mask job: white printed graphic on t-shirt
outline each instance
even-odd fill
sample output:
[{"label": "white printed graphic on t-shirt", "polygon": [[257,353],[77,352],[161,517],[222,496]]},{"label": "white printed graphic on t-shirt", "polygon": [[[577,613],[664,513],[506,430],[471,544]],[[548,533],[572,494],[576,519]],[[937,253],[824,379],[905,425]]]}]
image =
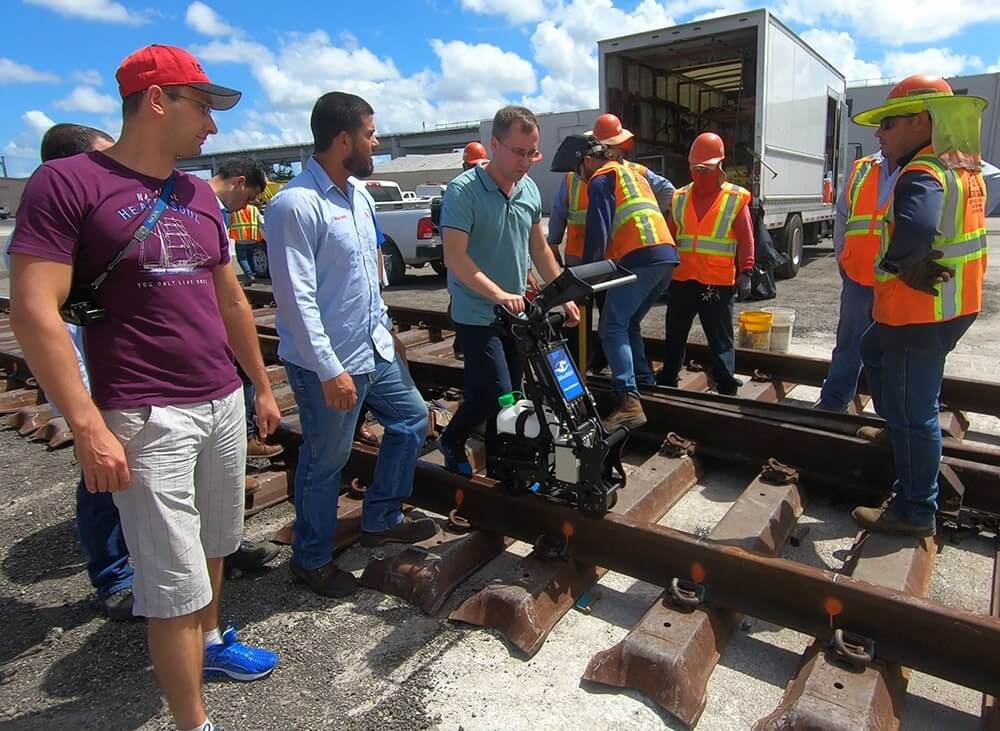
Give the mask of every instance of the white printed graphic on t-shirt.
[{"label": "white printed graphic on t-shirt", "polygon": [[211,260],[210,256],[198,245],[185,226],[182,220],[171,216],[163,215],[157,223],[152,232],[143,242],[139,254],[139,268],[146,272],[159,274],[192,272]]}]

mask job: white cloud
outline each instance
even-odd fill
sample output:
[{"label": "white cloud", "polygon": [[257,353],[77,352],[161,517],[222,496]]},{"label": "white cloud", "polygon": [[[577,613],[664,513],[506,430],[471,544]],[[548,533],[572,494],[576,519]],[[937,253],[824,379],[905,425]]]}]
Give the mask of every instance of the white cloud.
[{"label": "white cloud", "polygon": [[50,82],[56,82],[60,79],[57,75],[47,72],[40,71],[14,61],[8,58],[0,57],[0,84],[15,83]]},{"label": "white cloud", "polygon": [[69,111],[77,111],[96,114],[109,114],[120,107],[121,102],[110,95],[102,94],[94,88],[89,86],[76,86],[68,96],[54,103],[57,108]]},{"label": "white cloud", "polygon": [[212,63],[244,63],[252,66],[259,63],[272,63],[272,53],[268,48],[256,42],[236,38],[226,41],[213,41],[191,49],[200,61]]},{"label": "white cloud", "polygon": [[974,25],[1000,19],[1000,4],[974,0],[951,0],[945,6],[938,0],[841,0],[835,3],[826,3],[813,0],[782,0],[774,8],[777,15],[787,22],[795,22],[817,26],[834,24],[839,27],[850,26],[858,36],[877,39],[885,45],[894,46],[935,41],[953,36]]},{"label": "white cloud", "polygon": [[186,10],[185,19],[187,25],[203,35],[215,37],[238,34],[237,29],[225,22],[214,9],[202,2],[197,1],[190,4]]},{"label": "white cloud", "polygon": [[137,13],[131,12],[121,4],[110,0],[23,0],[28,4],[47,8],[65,16],[81,18],[88,20],[100,21],[134,25],[139,25],[148,21],[145,17]]},{"label": "white cloud", "polygon": [[56,123],[40,110],[31,110],[26,112],[22,115],[22,119],[27,126],[29,131],[39,141],[44,133]]},{"label": "white cloud", "polygon": [[979,57],[956,53],[948,49],[938,48],[928,48],[914,52],[894,52],[886,54],[884,65],[887,75],[898,79],[914,74],[923,73],[947,77],[969,72],[980,72],[984,65]]},{"label": "white cloud", "polygon": [[540,20],[547,14],[544,0],[462,0],[461,4],[463,8],[480,14],[499,15],[507,18],[511,23],[522,24]]},{"label": "white cloud", "polygon": [[802,33],[801,37],[844,75],[848,82],[875,79],[881,78],[884,74],[880,65],[857,58],[856,54],[857,50],[854,38],[847,32],[816,29],[811,29]]},{"label": "white cloud", "polygon": [[71,79],[77,83],[89,86],[99,86],[103,84],[103,78],[100,72],[94,69],[74,71],[71,75]]},{"label": "white cloud", "polygon": [[524,94],[533,92],[537,86],[533,65],[515,53],[506,51],[494,45],[486,44],[469,44],[462,41],[445,42],[438,39],[432,39],[431,47],[440,60],[442,73],[436,87],[439,94],[444,100],[459,100],[464,98],[503,95],[511,92]]}]

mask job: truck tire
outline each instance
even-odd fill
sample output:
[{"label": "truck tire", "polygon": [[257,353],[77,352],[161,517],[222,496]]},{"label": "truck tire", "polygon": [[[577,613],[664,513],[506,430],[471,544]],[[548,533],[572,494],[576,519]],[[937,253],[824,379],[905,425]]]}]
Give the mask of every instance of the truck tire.
[{"label": "truck tire", "polygon": [[250,257],[250,264],[255,278],[269,278],[269,267],[266,249],[264,246],[255,246]]},{"label": "truck tire", "polygon": [[780,278],[793,278],[797,275],[802,262],[804,243],[804,232],[800,214],[792,214],[788,219],[782,233],[782,251],[787,257],[786,263],[776,270],[775,274]]},{"label": "truck tire", "polygon": [[406,264],[397,246],[388,236],[381,247],[386,274],[389,286],[395,286],[403,283],[405,276]]},{"label": "truck tire", "polygon": [[436,274],[443,277],[447,275],[447,268],[443,260],[435,260],[430,262],[432,268]]}]

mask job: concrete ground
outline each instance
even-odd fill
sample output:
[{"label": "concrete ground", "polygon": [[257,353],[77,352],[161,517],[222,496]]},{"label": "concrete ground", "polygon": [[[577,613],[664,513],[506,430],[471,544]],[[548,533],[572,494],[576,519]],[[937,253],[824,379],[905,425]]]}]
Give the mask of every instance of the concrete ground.
[{"label": "concrete ground", "polygon": [[[285,547],[271,569],[229,581],[221,614],[241,624],[241,638],[279,651],[282,663],[271,679],[251,684],[212,682],[205,691],[212,718],[224,729],[447,729],[682,728],[640,695],[586,686],[579,679],[590,657],[621,639],[659,593],[657,588],[614,573],[605,576],[591,615],[571,611],[556,627],[539,653],[528,661],[520,657],[496,634],[429,618],[397,599],[364,589],[347,601],[323,600],[293,583],[286,569],[290,550]],[[70,450],[50,452],[7,431],[0,435],[0,627],[0,725],[5,729],[172,729],[149,668],[141,624],[109,624],[90,607],[91,593],[73,529],[75,470]],[[714,673],[699,729],[746,729],[776,706],[809,638],[748,617]],[[829,243],[810,250],[798,278],[779,283],[779,298],[771,303],[797,309],[793,352],[828,357],[836,327],[839,280]],[[980,538],[942,546],[930,598],[976,611],[987,611],[993,544]],[[903,725],[908,729],[976,729],[980,695],[914,672]],[[839,569],[855,531],[843,506],[813,494],[801,522],[811,528],[799,547],[787,547],[785,557],[816,566]],[[662,521],[682,530],[705,533],[720,519],[752,475],[721,468],[711,472]],[[948,361],[949,374],[994,380],[1000,351],[999,302],[994,295],[1000,275],[994,268],[987,289],[987,308]],[[412,271],[403,285],[385,292],[387,302],[420,307],[444,307],[443,282],[428,270]],[[452,605],[487,583],[528,549],[519,544],[472,577],[459,591]],[[294,513],[287,503],[247,520],[248,538],[265,538]],[[374,551],[354,547],[339,559],[346,568],[359,572]],[[1000,434],[995,418],[976,418],[973,436],[986,441]],[[657,306],[643,325],[649,334],[663,334],[663,306]],[[796,389],[793,396],[807,402],[815,398],[815,389]],[[991,235],[991,250],[1000,248],[1000,235]],[[0,293],[6,293],[6,273],[0,273]],[[10,227],[0,223],[3,246]]]}]

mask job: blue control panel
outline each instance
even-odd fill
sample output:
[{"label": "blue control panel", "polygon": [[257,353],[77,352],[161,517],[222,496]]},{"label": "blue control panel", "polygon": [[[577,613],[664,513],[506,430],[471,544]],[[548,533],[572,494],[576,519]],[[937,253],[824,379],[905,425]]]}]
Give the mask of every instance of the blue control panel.
[{"label": "blue control panel", "polygon": [[562,394],[568,403],[577,398],[583,396],[585,392],[574,363],[564,346],[560,346],[547,354],[548,361],[555,375]]}]

